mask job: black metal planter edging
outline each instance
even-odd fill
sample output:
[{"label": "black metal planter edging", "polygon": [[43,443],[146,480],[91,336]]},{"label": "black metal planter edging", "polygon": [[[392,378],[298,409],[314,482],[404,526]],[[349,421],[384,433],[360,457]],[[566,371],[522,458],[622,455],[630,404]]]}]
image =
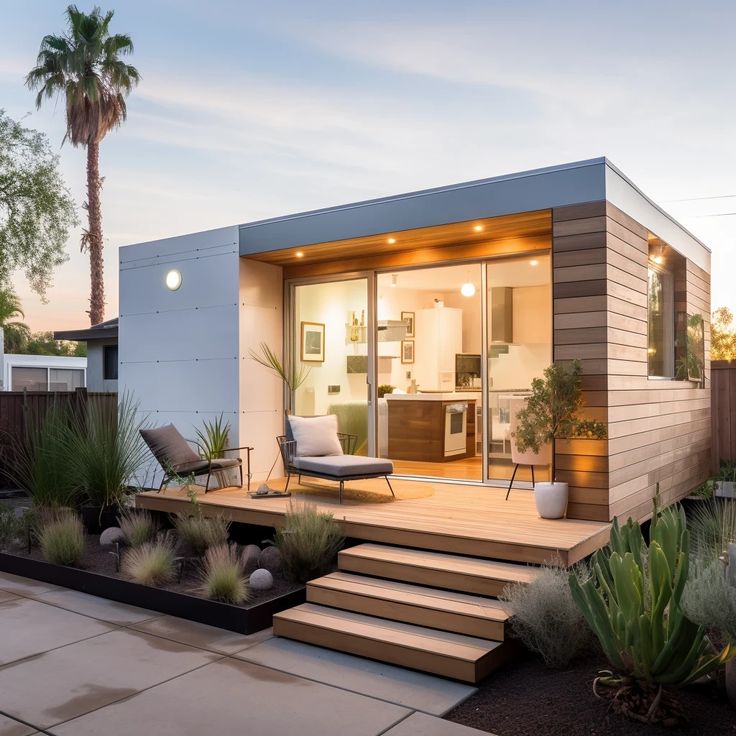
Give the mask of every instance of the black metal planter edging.
[{"label": "black metal planter edging", "polygon": [[234,605],[210,600],[186,594],[151,587],[76,568],[61,566],[12,554],[0,553],[0,571],[26,577],[127,604],[148,609],[244,634],[251,634],[271,626],[273,614],[305,602],[307,592],[303,587],[253,606],[247,609]]}]

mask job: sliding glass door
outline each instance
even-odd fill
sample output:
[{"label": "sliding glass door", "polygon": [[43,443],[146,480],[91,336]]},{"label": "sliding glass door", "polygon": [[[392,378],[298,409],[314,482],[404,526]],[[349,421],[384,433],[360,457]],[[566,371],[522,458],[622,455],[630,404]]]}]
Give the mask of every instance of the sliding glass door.
[{"label": "sliding glass door", "polygon": [[307,376],[293,394],[292,412],[304,416],[337,414],[339,431],[356,435],[356,454],[368,455],[372,453],[372,403],[373,369],[369,288],[372,278],[367,276],[335,281],[292,285],[290,292],[291,302],[291,359]]}]

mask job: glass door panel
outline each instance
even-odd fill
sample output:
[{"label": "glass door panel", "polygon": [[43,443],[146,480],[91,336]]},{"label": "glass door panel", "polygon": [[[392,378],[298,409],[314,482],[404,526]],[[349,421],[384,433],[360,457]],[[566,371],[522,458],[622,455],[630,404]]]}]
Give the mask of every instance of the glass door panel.
[{"label": "glass door panel", "polygon": [[[549,255],[532,255],[525,257],[495,261],[486,263],[487,355],[487,395],[488,481],[510,480],[515,465],[513,441],[514,415],[524,405],[524,396],[529,394],[532,379],[540,377],[552,359],[552,326],[551,259]],[[516,480],[531,481],[530,466],[521,465],[516,475]],[[549,478],[549,469],[547,465],[534,467],[535,479],[542,480]]]},{"label": "glass door panel", "polygon": [[293,399],[293,410],[296,415],[307,416],[333,414],[337,416],[339,430],[356,436],[355,454],[369,455],[371,451],[371,420],[369,416],[369,382],[372,376],[369,340],[368,278],[356,278],[348,280],[296,285],[292,285],[292,359],[308,370],[307,378],[295,392]]}]

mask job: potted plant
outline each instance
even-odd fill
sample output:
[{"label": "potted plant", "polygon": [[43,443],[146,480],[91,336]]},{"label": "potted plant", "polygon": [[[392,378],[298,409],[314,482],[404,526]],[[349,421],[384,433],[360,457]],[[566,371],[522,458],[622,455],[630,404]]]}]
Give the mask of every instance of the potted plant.
[{"label": "potted plant", "polygon": [[539,482],[534,484],[534,495],[538,513],[543,518],[563,518],[566,512],[568,497],[568,483],[557,481],[554,443],[556,439],[586,438],[601,439],[606,436],[606,426],[600,422],[581,419],[578,414],[582,406],[581,377],[581,365],[577,360],[570,364],[552,364],[545,369],[543,378],[533,378],[531,389],[525,408],[518,412],[516,430],[513,434],[517,449],[521,452],[530,450],[538,454],[547,443],[552,445],[550,482]]}]

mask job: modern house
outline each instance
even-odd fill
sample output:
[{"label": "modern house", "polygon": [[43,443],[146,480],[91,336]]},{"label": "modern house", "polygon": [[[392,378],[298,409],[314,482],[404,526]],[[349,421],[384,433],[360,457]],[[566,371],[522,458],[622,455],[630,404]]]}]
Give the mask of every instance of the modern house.
[{"label": "modern house", "polygon": [[86,386],[87,359],[83,357],[13,354],[4,354],[0,350],[0,390],[13,391],[72,391]]},{"label": "modern house", "polygon": [[92,392],[116,392],[118,376],[118,319],[114,318],[88,328],[54,332],[54,339],[87,342],[87,389]]},{"label": "modern house", "polygon": [[[359,435],[360,452],[393,458],[397,475],[493,486],[507,484],[511,469],[510,404],[551,361],[582,360],[586,416],[608,424],[608,439],[563,441],[557,444],[559,479],[570,482],[570,518],[607,521],[616,516],[646,517],[657,484],[666,503],[682,497],[706,477],[708,469],[710,410],[708,361],[710,257],[708,248],[655,204],[605,157],[132,245],[120,250],[120,390],[131,391],[156,423],[174,422],[185,434],[204,419],[224,414],[230,420],[236,445],[254,445],[254,477],[265,477],[271,467],[286,405],[299,414],[337,413],[342,428]],[[249,357],[263,343],[310,368],[309,377],[293,397],[285,397],[280,383]]]},{"label": "modern house", "polygon": [[[265,478],[275,459],[286,410],[303,415],[336,413],[341,429],[357,436],[359,453],[391,458],[397,499],[384,503],[358,496],[341,505],[329,491],[304,490],[311,503],[332,515],[346,537],[361,543],[339,552],[339,572],[308,582],[306,603],[273,616],[274,634],[474,683],[514,654],[505,640],[507,612],[495,599],[509,582],[530,583],[537,564],[553,559],[572,565],[606,543],[613,517],[647,518],[657,486],[664,504],[681,498],[708,476],[710,448],[709,335],[710,251],[656,205],[606,159],[602,158],[132,245],[120,250],[120,390],[133,392],[150,422],[175,424],[186,437],[205,420],[224,414],[233,429],[232,445],[253,445],[254,477]],[[557,479],[570,483],[567,519],[540,519],[535,512],[528,475],[519,474],[509,501],[504,496],[513,469],[511,424],[531,382],[551,361],[581,360],[586,417],[607,423],[607,438],[556,442]],[[246,524],[281,526],[291,499],[250,497],[238,487],[199,496],[200,508]],[[251,356],[264,343],[291,365],[310,367],[305,382],[292,394]],[[136,505],[164,512],[186,511],[190,502],[183,490],[138,494]]]}]

